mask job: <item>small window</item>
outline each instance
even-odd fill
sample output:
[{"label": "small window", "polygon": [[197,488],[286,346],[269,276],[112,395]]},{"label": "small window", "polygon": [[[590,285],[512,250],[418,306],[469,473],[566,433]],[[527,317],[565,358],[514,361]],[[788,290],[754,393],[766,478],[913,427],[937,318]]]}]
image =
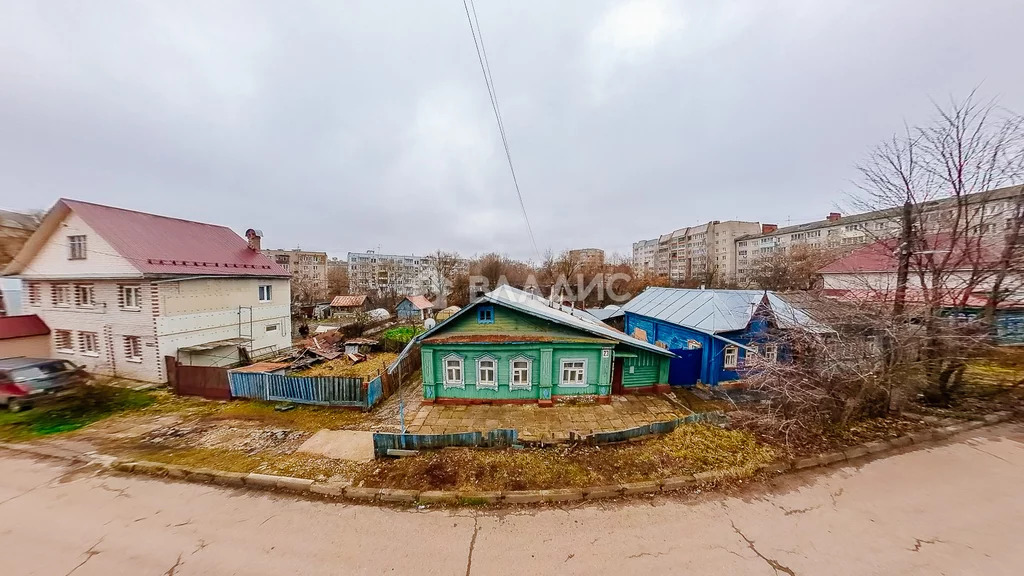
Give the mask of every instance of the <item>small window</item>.
[{"label": "small window", "polygon": [[131,362],[142,362],[142,344],[141,337],[137,336],[126,336],[124,339],[124,348],[126,359]]},{"label": "small window", "polygon": [[96,332],[79,332],[79,349],[83,354],[97,356],[98,354],[98,340]]},{"label": "small window", "polygon": [[459,357],[453,356],[445,357],[444,364],[445,371],[444,374],[444,385],[447,387],[463,387],[463,360]]},{"label": "small window", "polygon": [[66,307],[70,306],[71,294],[71,286],[67,284],[55,284],[51,287],[54,306]]},{"label": "small window", "polygon": [[74,235],[72,236],[68,236],[69,256],[70,260],[86,259],[86,235]]},{"label": "small window", "polygon": [[729,346],[724,349],[724,368],[733,369],[737,367],[738,361],[738,350],[736,346]]},{"label": "small window", "polygon": [[570,360],[562,360],[561,365],[561,380],[560,385],[570,387],[583,387],[587,385],[586,380],[586,360],[580,359],[572,359]]},{"label": "small window", "polygon": [[27,282],[28,303],[32,306],[40,306],[42,302],[40,286],[38,282]]},{"label": "small window", "polygon": [[494,314],[493,307],[489,306],[483,306],[478,309],[478,323],[483,324],[492,324],[494,321]]},{"label": "small window", "polygon": [[532,385],[531,378],[531,361],[527,358],[519,357],[521,358],[515,358],[510,361],[510,379],[509,386],[511,390],[520,389],[530,389]]},{"label": "small window", "polygon": [[92,307],[95,305],[94,294],[94,289],[93,285],[85,284],[76,284],[74,288],[75,305],[79,307]]},{"label": "small window", "polygon": [[777,345],[773,343],[769,343],[764,345],[764,353],[765,357],[768,361],[773,362],[777,361],[778,357],[778,352]]},{"label": "small window", "polygon": [[129,310],[139,310],[141,307],[141,288],[138,286],[121,286],[120,290],[121,308]]},{"label": "small window", "polygon": [[277,331],[279,327],[279,324],[270,324],[265,326],[265,331],[268,333]]},{"label": "small window", "polygon": [[57,352],[69,354],[73,354],[74,352],[73,336],[71,331],[67,330],[54,330],[54,345]]},{"label": "small window", "polygon": [[260,285],[258,290],[259,302],[268,302],[272,300],[272,285]]},{"label": "small window", "polygon": [[477,388],[497,389],[496,370],[496,361],[492,358],[487,357],[477,360]]}]

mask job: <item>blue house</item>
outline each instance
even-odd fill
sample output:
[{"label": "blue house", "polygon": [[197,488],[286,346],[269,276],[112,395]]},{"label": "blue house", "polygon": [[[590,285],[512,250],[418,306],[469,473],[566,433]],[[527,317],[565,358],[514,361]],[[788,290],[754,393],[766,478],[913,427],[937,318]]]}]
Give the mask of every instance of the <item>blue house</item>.
[{"label": "blue house", "polygon": [[651,287],[623,306],[621,312],[625,315],[624,331],[635,337],[668,349],[678,356],[670,365],[669,384],[686,386],[701,382],[712,386],[741,379],[743,365],[751,354],[760,354],[772,360],[784,359],[789,352],[779,337],[783,331],[797,327],[826,332],[831,331],[772,292],[753,290],[706,290]]}]

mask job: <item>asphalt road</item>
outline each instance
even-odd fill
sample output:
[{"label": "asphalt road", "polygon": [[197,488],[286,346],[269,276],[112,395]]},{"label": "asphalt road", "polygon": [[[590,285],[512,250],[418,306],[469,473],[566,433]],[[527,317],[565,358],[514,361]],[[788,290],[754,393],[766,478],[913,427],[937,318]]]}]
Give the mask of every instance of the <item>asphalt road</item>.
[{"label": "asphalt road", "polygon": [[763,574],[767,575],[868,574],[1020,574],[1024,559],[1024,426],[1003,425],[966,434],[951,441],[854,466],[784,477],[769,487],[752,487],[731,495],[709,494],[517,511],[441,510],[403,510],[303,500],[287,496],[115,475],[0,452],[0,575],[72,575],[369,574]]}]

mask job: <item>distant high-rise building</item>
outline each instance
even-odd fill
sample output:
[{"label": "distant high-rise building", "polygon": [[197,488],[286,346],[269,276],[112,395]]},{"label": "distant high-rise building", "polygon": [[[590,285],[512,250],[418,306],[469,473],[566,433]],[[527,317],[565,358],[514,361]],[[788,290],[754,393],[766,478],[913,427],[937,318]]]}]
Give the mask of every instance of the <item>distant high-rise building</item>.
[{"label": "distant high-rise building", "polygon": [[605,261],[605,254],[604,250],[593,248],[586,248],[584,249],[577,249],[569,250],[569,257],[579,262],[584,266],[590,268],[603,268]]}]

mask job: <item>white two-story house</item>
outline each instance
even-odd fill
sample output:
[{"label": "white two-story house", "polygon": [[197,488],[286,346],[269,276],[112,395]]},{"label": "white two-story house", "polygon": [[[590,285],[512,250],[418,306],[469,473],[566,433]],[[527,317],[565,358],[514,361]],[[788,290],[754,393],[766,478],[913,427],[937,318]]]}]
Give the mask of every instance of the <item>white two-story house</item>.
[{"label": "white two-story house", "polygon": [[291,342],[289,273],[260,252],[260,232],[248,230],[245,239],[223,227],[61,198],[3,273],[23,279],[23,312],[39,315],[51,329],[53,355],[74,361],[93,372],[153,382],[166,382],[165,357],[172,357],[184,364],[220,366],[236,363],[242,355],[289,347]]}]

